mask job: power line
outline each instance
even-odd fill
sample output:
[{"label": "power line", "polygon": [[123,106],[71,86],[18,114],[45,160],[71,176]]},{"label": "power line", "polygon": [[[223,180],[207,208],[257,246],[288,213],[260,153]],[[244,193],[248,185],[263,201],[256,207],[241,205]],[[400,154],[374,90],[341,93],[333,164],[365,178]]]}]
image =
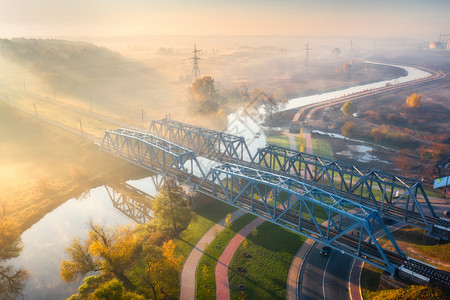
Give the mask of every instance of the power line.
[{"label": "power line", "polygon": [[313,49],[309,48],[309,42],[307,42],[305,50],[306,51],[305,58],[305,66],[308,66],[309,64],[309,51]]},{"label": "power line", "polygon": [[189,59],[192,59],[193,61],[192,80],[193,82],[199,78],[201,73],[200,72],[198,65],[198,60],[200,60],[200,59],[197,55],[197,53],[201,52],[201,50],[197,50],[196,45],[195,43],[194,48],[194,52],[193,50],[194,56]]}]

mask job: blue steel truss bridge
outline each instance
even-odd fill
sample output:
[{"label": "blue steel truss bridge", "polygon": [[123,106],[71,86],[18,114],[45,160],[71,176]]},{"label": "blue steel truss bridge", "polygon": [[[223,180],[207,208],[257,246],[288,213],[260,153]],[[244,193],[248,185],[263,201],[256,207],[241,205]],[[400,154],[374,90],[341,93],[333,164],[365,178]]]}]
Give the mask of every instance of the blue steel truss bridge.
[{"label": "blue steel truss bridge", "polygon": [[[427,228],[436,226],[437,222],[432,223],[428,221],[437,219],[420,183],[411,186],[408,181],[403,185],[398,183],[399,177],[381,177],[356,167],[343,169],[342,164],[334,163],[335,169],[322,158],[301,156],[305,153],[296,153],[295,158],[289,160],[290,152],[277,151],[269,152],[272,146],[261,149],[252,157],[243,138],[166,119],[152,122],[150,134],[126,129],[106,130],[101,146],[101,149],[162,176],[174,179],[196,191],[245,210],[262,218],[356,258],[376,266],[392,274],[405,271],[414,274],[426,281],[448,287],[450,286],[450,274],[436,269],[431,272],[422,270],[424,265],[418,262],[421,268],[415,267],[401,250],[384,224],[382,216],[394,216],[438,234],[441,232]],[[394,251],[385,250],[375,238],[375,231],[383,230]],[[203,170],[196,156],[203,156],[220,163],[208,170]],[[418,192],[423,193],[425,202],[429,211],[417,210],[422,204],[417,197]],[[402,208],[401,213],[391,207],[398,207],[399,198],[405,199],[408,204]],[[403,187],[403,194],[396,199],[392,194]],[[448,231],[448,224],[444,223],[441,227],[442,233]],[[418,215],[422,218],[412,218],[410,214]],[[322,166],[330,166],[328,170]]]},{"label": "blue steel truss bridge", "polygon": [[259,149],[252,157],[245,142],[244,138],[167,119],[151,121],[150,132],[162,138],[187,148],[197,156],[204,156],[210,159],[245,165],[294,178],[329,192],[378,210],[381,216],[390,218],[397,221],[403,221],[410,225],[424,229],[433,236],[447,240],[450,238],[450,221],[442,218],[437,217],[420,181],[353,165],[346,163],[272,145]]}]

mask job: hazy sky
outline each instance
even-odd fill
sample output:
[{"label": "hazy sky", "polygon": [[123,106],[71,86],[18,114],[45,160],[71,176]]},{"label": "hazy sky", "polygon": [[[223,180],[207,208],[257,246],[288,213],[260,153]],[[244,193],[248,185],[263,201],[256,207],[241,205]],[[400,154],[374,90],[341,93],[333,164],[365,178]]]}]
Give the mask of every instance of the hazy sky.
[{"label": "hazy sky", "polygon": [[37,36],[48,36],[143,35],[294,35],[349,36],[380,37],[384,36],[397,37],[437,39],[440,33],[450,33],[450,0],[223,0],[101,0],[0,0],[0,37]]}]

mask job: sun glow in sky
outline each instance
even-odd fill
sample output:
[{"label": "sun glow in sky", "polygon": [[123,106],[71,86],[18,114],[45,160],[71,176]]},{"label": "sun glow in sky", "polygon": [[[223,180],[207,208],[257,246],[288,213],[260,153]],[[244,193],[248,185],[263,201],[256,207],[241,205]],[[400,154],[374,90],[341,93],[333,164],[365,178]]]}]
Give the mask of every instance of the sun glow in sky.
[{"label": "sun glow in sky", "polygon": [[93,0],[1,0],[0,5],[0,37],[61,36],[84,36],[107,35],[111,36],[130,35],[296,35],[319,36],[368,36],[379,37],[424,38],[432,39],[440,34],[450,32],[450,0],[379,0],[375,1],[357,0],[210,0]]}]

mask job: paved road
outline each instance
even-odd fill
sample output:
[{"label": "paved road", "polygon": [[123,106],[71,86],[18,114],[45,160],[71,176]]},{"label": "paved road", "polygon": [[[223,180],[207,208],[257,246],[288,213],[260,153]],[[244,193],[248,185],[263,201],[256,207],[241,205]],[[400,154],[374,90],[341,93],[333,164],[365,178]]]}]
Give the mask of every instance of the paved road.
[{"label": "paved road", "polygon": [[347,255],[344,255],[334,249],[327,258],[320,254],[320,252],[322,245],[316,242],[308,254],[301,270],[299,286],[299,299],[312,300],[323,299],[350,300],[350,295],[348,289],[348,279],[350,274],[350,270],[353,263],[353,258]]}]

